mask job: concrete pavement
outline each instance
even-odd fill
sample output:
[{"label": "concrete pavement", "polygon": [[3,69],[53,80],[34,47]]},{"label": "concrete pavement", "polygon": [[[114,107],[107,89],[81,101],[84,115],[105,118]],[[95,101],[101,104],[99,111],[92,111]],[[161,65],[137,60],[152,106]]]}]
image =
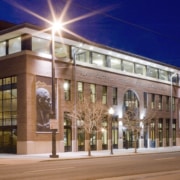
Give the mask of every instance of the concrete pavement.
[{"label": "concrete pavement", "polygon": [[114,149],[113,151],[113,155],[110,154],[110,150],[92,151],[91,152],[91,156],[89,157],[87,151],[71,152],[64,152],[56,153],[60,156],[57,158],[50,158],[51,153],[45,154],[30,154],[26,155],[6,154],[0,154],[0,165],[8,165],[21,164],[32,163],[49,160],[59,160],[85,158],[92,158],[105,157],[112,156],[131,155],[141,154],[154,153],[173,152],[180,151],[180,146],[176,146],[174,147],[170,147],[150,148],[143,148],[137,149],[137,153],[134,153],[134,149]]}]

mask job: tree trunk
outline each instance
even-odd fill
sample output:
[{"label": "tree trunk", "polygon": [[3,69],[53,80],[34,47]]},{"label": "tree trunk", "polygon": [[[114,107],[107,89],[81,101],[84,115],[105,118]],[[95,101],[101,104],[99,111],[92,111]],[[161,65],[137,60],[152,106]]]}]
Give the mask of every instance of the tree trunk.
[{"label": "tree trunk", "polygon": [[88,156],[91,156],[91,149],[90,138],[89,138],[88,151]]},{"label": "tree trunk", "polygon": [[134,146],[135,150],[134,148],[134,153],[137,153],[137,131],[135,129],[134,133],[135,137],[135,142]]}]

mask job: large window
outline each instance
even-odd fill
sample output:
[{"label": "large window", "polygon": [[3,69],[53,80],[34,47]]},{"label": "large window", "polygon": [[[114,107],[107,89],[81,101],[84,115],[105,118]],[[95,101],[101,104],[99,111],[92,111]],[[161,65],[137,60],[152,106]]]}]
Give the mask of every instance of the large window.
[{"label": "large window", "polygon": [[92,64],[94,64],[98,66],[103,66],[101,67],[106,66],[106,62],[105,55],[96,53],[93,52],[92,55]]},{"label": "large window", "polygon": [[134,63],[127,61],[123,61],[123,71],[131,73],[134,73]]},{"label": "large window", "polygon": [[70,94],[70,87],[71,87],[70,83],[71,85],[70,80],[64,80],[64,86],[63,84],[64,92],[64,99],[67,101],[69,101],[71,97]]},{"label": "large window", "polygon": [[95,84],[90,84],[90,89],[91,97],[91,101],[94,102],[96,101],[96,88]]},{"label": "large window", "polygon": [[163,119],[159,119],[158,126],[158,133],[159,143],[159,147],[162,147],[163,145]]},{"label": "large window", "polygon": [[3,56],[7,55],[6,54],[6,41],[2,42],[0,42],[0,57]]},{"label": "large window", "polygon": [[90,140],[91,150],[96,150],[97,148],[97,131],[95,127],[94,127],[91,134],[90,135]]},{"label": "large window", "polygon": [[151,109],[155,109],[155,94],[151,94]]},{"label": "large window", "polygon": [[170,109],[170,97],[168,96],[166,96],[166,111],[169,111]]},{"label": "large window", "polygon": [[71,54],[72,58],[78,61],[83,62],[90,63],[90,51],[87,50],[74,47],[72,47],[71,51],[72,49]]},{"label": "large window", "polygon": [[117,105],[117,98],[118,100],[117,92],[117,88],[115,87],[113,87],[113,105]]},{"label": "large window", "polygon": [[147,76],[154,78],[157,78],[158,80],[158,70],[159,69],[155,68],[148,66],[147,69]]},{"label": "large window", "polygon": [[133,91],[129,90],[125,93],[124,98],[124,103],[126,110],[128,107],[137,108],[139,107],[139,103],[136,95]]},{"label": "large window", "polygon": [[173,146],[176,146],[176,119],[173,119],[172,130],[173,131],[172,134]]},{"label": "large window", "polygon": [[147,108],[148,106],[148,93],[146,92],[143,93],[144,97],[144,108]]},{"label": "large window", "polygon": [[146,66],[139,64],[135,64],[135,73],[137,74],[146,76]]},{"label": "large window", "polygon": [[158,109],[161,110],[162,110],[162,103],[163,105],[162,99],[162,95],[159,95],[158,100]]},{"label": "large window", "polygon": [[83,82],[78,82],[77,88],[78,96],[78,100],[83,100],[83,90],[84,92]]},{"label": "large window", "polygon": [[107,104],[107,86],[103,86],[102,89],[102,104]]},{"label": "large window", "polygon": [[168,72],[163,70],[159,70],[159,79],[168,81]]},{"label": "large window", "polygon": [[170,119],[166,119],[166,146],[169,146],[169,131],[170,123]]},{"label": "large window", "polygon": [[51,41],[44,39],[36,37],[32,37],[32,51],[40,53],[51,54]]},{"label": "large window", "polygon": [[172,105],[172,111],[175,111],[175,97],[172,97],[172,103],[171,101]]},{"label": "large window", "polygon": [[150,123],[150,136],[151,141],[150,144],[151,142],[150,146],[152,147],[155,147],[156,146],[155,143],[155,137],[156,139],[155,134],[155,120],[151,120],[153,121]]},{"label": "large window", "polygon": [[55,56],[58,58],[65,58],[69,57],[69,46],[67,46],[67,45],[55,42]]},{"label": "large window", "polygon": [[110,65],[111,68],[114,69],[121,70],[121,60],[117,58],[111,57],[109,57]]},{"label": "large window", "polygon": [[14,77],[11,77],[0,79],[0,148],[0,152],[11,152],[15,153],[16,152],[17,132],[17,86],[16,88],[17,83],[17,79],[14,75]]},{"label": "large window", "polygon": [[9,40],[8,50],[8,54],[12,54],[18,52],[22,51],[21,50],[21,37],[17,37]]},{"label": "large window", "polygon": [[72,149],[72,129],[71,127],[72,123],[70,118],[69,117],[68,112],[64,112],[64,147],[65,149],[63,150],[67,151],[71,151]]}]

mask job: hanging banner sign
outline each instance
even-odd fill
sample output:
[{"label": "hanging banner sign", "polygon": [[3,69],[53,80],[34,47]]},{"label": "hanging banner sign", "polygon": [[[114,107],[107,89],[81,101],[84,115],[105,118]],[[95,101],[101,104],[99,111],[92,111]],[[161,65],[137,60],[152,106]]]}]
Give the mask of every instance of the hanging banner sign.
[{"label": "hanging banner sign", "polygon": [[58,121],[55,119],[50,119],[50,128],[51,130],[56,129],[58,129]]}]

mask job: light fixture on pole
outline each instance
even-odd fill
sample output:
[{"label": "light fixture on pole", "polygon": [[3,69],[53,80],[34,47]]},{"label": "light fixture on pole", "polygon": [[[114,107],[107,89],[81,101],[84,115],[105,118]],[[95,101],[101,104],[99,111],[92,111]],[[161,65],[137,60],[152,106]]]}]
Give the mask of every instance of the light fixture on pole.
[{"label": "light fixture on pole", "polygon": [[[171,84],[170,93],[171,98],[170,102],[171,106],[170,109],[171,107],[170,112],[170,118],[171,132],[171,137],[172,139],[173,137],[172,138],[173,133],[172,130],[173,132],[173,103],[172,105],[173,101],[173,92],[172,88],[173,84],[173,77],[177,77],[178,73],[173,73],[170,77]],[[171,145],[173,145],[173,139],[172,140]]]},{"label": "light fixture on pole", "polygon": [[110,116],[111,120],[109,126],[110,124],[110,129],[109,127],[111,137],[110,138],[110,146],[111,150],[110,153],[113,154],[113,150],[112,137],[112,125],[113,119],[114,109],[112,107],[109,109],[109,113],[111,117]]},{"label": "light fixture on pole", "polygon": [[51,34],[52,36],[51,47],[52,59],[51,68],[52,68],[51,71],[52,74],[51,79],[52,95],[52,109],[50,123],[50,128],[52,131],[52,154],[49,156],[52,158],[56,158],[60,157],[56,154],[56,134],[58,127],[57,119],[56,118],[56,108],[55,91],[55,53],[54,49],[55,47],[55,32],[61,28],[61,24],[60,22],[56,22],[55,23],[54,22],[52,26],[52,30]]}]

